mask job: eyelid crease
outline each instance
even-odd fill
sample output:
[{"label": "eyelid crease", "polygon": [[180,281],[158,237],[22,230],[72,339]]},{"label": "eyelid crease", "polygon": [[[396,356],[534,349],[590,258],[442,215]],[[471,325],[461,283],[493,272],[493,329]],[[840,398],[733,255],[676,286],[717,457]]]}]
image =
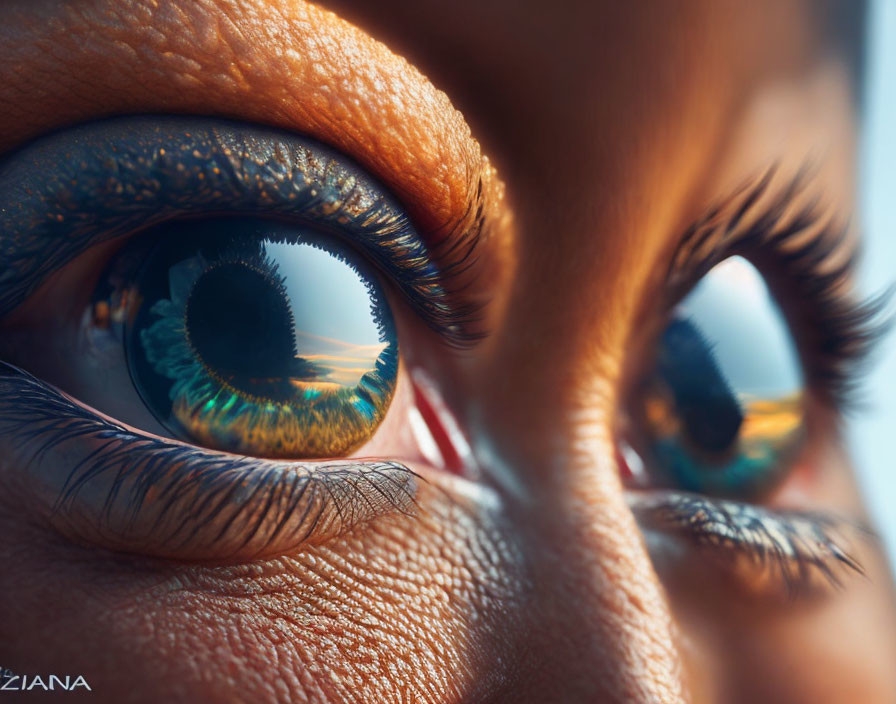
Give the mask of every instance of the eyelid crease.
[{"label": "eyelid crease", "polygon": [[640,526],[646,531],[657,531],[667,537],[678,538],[712,559],[719,567],[739,577],[738,582],[760,593],[776,593],[782,586],[787,597],[795,597],[827,588],[842,588],[841,573],[865,574],[863,567],[852,554],[848,534],[868,541],[875,538],[873,531],[861,522],[822,512],[775,511],[756,505],[691,493],[668,490],[627,491],[626,498]]},{"label": "eyelid crease", "polygon": [[46,501],[50,522],[69,537],[101,547],[169,559],[202,562],[244,561],[283,554],[333,539],[385,514],[415,515],[418,474],[395,462],[369,460],[337,460],[303,464],[229,455],[136,433],[90,412],[32,375],[8,364],[0,362],[0,437],[14,437],[17,449],[33,441],[37,446],[27,466],[34,473],[55,449],[66,452],[66,468],[57,477],[43,480],[54,496]]},{"label": "eyelid crease", "polygon": [[460,286],[450,287],[473,262],[473,245],[458,248],[440,234],[431,247],[388,191],[348,158],[313,140],[273,128],[198,117],[131,116],[90,123],[39,139],[0,163],[0,249],[5,265],[0,274],[0,317],[17,307],[45,278],[92,245],[142,230],[165,221],[190,217],[246,214],[292,219],[350,242],[395,282],[415,312],[451,345],[465,347],[483,336],[477,328],[480,306]]},{"label": "eyelid crease", "polygon": [[886,291],[865,301],[854,299],[851,283],[857,252],[856,241],[849,236],[851,230],[823,212],[818,197],[809,197],[810,168],[805,167],[779,187],[773,187],[778,166],[772,166],[763,174],[713,206],[687,229],[674,251],[666,278],[666,299],[673,308],[708,271],[729,256],[740,255],[753,263],[768,281],[781,306],[795,330],[810,386],[825,400],[840,408],[854,407],[861,368],[890,324],[885,314],[892,292]]}]

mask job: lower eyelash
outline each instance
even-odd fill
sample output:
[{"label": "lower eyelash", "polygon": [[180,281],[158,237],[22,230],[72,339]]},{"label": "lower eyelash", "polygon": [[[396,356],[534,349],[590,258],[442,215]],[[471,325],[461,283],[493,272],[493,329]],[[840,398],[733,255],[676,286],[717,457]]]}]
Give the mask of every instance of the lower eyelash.
[{"label": "lower eyelash", "polygon": [[657,530],[676,537],[711,556],[724,567],[734,570],[746,569],[757,582],[770,577],[774,584],[782,585],[790,597],[817,586],[819,576],[825,585],[836,588],[843,585],[839,573],[865,573],[855,557],[850,554],[845,536],[850,533],[866,539],[874,537],[871,530],[857,522],[822,513],[798,512],[776,512],[754,505],[712,498],[697,494],[669,491],[629,492],[629,504],[642,528]]},{"label": "lower eyelash", "polygon": [[[70,469],[57,494],[50,516],[79,535],[124,551],[135,551],[160,557],[193,560],[243,560],[285,552],[304,544],[321,543],[388,512],[414,513],[417,475],[399,463],[380,461],[283,462],[224,454],[136,433],[96,415],[19,368],[0,361],[0,438],[10,438],[18,448],[34,441],[31,467],[55,448],[74,441],[93,442],[97,446]],[[81,495],[89,488],[100,487],[101,500],[92,502]]]}]

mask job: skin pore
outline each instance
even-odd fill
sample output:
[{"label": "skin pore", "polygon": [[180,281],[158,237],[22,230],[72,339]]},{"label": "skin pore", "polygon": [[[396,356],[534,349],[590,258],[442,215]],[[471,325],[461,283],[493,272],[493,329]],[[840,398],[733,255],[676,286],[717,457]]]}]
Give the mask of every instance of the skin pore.
[{"label": "skin pore", "polygon": [[[51,527],[17,477],[21,458],[0,440],[0,476],[11,478],[1,497],[0,664],[15,672],[84,674],[99,701],[730,702],[884,702],[896,689],[896,613],[886,560],[871,540],[854,545],[867,577],[848,575],[842,588],[813,599],[775,600],[742,591],[700,556],[654,561],[626,501],[613,438],[623,381],[645,352],[634,340],[645,317],[660,316],[660,281],[684,232],[706,209],[774,166],[783,182],[811,163],[810,191],[827,211],[845,220],[852,211],[856,108],[849,56],[810,2],[573,3],[565,9],[511,3],[426,4],[401,0],[324,3],[207,0],[162,2],[5,3],[0,9],[0,148],[6,153],[49,131],[119,114],[189,114],[275,126],[316,139],[348,155],[392,190],[433,245],[447,247],[477,232],[476,256],[463,275],[463,294],[481,307],[482,339],[468,349],[452,350],[396,303],[405,367],[425,370],[467,435],[482,473],[478,482],[446,474],[421,459],[407,464],[420,475],[413,511],[388,513],[340,537],[261,561],[215,565],[158,560],[74,542]],[[825,410],[820,431],[788,481],[769,501],[783,506],[863,515],[852,472]],[[44,293],[0,323],[26,325]],[[389,445],[374,442],[370,453],[391,460]]]}]

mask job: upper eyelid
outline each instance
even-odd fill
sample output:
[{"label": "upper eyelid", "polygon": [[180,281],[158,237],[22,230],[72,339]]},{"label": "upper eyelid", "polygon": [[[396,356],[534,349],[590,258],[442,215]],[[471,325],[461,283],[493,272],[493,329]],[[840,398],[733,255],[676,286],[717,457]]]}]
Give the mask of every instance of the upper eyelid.
[{"label": "upper eyelid", "polygon": [[[412,215],[425,229],[463,233],[472,226],[480,180],[485,180],[486,215],[498,196],[497,181],[461,113],[422,74],[382,44],[330,12],[299,0],[286,6],[253,0],[230,7],[226,22],[222,22],[218,4],[175,0],[154,8],[144,3],[139,12],[123,11],[117,0],[84,0],[75,11],[67,6],[26,6],[3,12],[5,48],[17,59],[0,65],[0,93],[16,110],[0,116],[0,149],[9,149],[38,134],[101,116],[140,113],[212,114],[276,126],[307,135],[349,154],[412,206]],[[33,76],[52,79],[52,91]]]},{"label": "upper eyelid", "polygon": [[[765,278],[768,273],[765,261],[760,265],[755,262],[756,247],[779,238],[780,232],[790,236],[803,232],[818,223],[819,215],[815,209],[817,201],[797,204],[797,196],[805,196],[808,174],[805,167],[781,186],[776,183],[777,165],[773,164],[761,175],[745,181],[733,192],[714,202],[674,241],[666,272],[663,300],[668,304],[662,315],[667,316],[697,283],[715,266],[731,256],[740,255],[754,263]],[[841,235],[837,242],[841,244],[846,241]]]},{"label": "upper eyelid", "polygon": [[43,140],[8,159],[0,169],[0,222],[0,249],[6,253],[7,267],[0,275],[0,316],[16,307],[46,274],[91,245],[169,218],[226,211],[304,218],[309,225],[354,233],[354,244],[394,277],[415,310],[450,341],[460,344],[474,337],[475,307],[448,293],[443,283],[451,278],[451,263],[437,267],[422,238],[390,195],[345,158],[314,142],[273,129],[203,118],[137,118],[89,124]]},{"label": "upper eyelid", "polygon": [[848,227],[836,225],[833,219],[824,217],[818,197],[812,197],[810,169],[805,167],[779,184],[777,165],[772,165],[765,173],[747,182],[730,195],[714,203],[689,227],[678,241],[669,266],[667,281],[671,298],[675,301],[713,266],[734,253],[751,237],[760,237],[767,241],[801,236],[814,229],[811,239],[823,238],[830,251],[838,253],[846,247],[847,255],[836,273],[839,279],[847,277],[853,267],[856,242],[848,238]]}]

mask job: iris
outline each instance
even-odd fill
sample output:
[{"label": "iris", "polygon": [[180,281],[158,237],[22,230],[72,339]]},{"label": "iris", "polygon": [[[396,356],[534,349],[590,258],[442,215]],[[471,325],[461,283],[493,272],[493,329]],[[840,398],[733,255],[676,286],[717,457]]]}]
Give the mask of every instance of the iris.
[{"label": "iris", "polygon": [[391,312],[375,274],[361,257],[337,239],[308,228],[253,218],[189,221],[169,225],[160,243],[153,247],[130,286],[128,296],[133,303],[124,332],[129,372],[142,398],[155,417],[179,439],[235,453],[282,458],[330,457],[346,454],[365,442],[383,419],[394,392],[398,369],[398,344]]},{"label": "iris", "polygon": [[794,455],[804,434],[804,380],[799,358],[783,316],[759,272],[742,257],[732,257],[713,267],[676,309],[660,339],[656,364],[641,390],[640,403],[649,465],[664,483],[695,492],[738,497],[755,495],[769,488]]}]

